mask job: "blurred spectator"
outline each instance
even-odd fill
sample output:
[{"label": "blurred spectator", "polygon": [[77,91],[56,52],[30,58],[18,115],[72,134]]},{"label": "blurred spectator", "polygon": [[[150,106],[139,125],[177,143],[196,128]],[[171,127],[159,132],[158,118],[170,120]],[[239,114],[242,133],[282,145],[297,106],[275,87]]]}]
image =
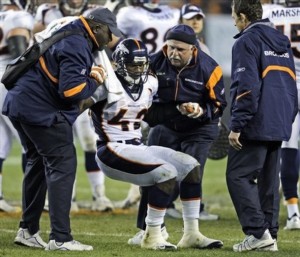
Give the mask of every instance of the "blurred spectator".
[{"label": "blurred spectator", "polygon": [[[29,45],[32,37],[32,31],[34,24],[33,16],[28,12],[24,10],[27,5],[27,1],[21,2],[6,0],[1,0],[0,23],[0,78],[1,78],[8,63],[23,53]],[[16,138],[20,142],[18,134],[8,117],[2,115],[2,107],[7,91],[4,85],[0,84],[0,158],[0,211],[9,212],[14,212],[18,210],[6,202],[4,198],[2,184],[2,171],[3,163],[8,156],[12,146],[13,138]],[[24,171],[26,160],[24,149],[23,150],[22,160],[23,164],[23,171]]]}]

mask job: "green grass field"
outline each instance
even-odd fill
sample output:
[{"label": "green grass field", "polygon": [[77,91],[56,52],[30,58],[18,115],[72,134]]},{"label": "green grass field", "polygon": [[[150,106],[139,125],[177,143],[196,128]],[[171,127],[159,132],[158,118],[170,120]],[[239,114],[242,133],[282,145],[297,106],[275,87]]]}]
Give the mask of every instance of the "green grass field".
[{"label": "green grass field", "polygon": [[[223,240],[224,248],[216,250],[181,250],[174,252],[163,252],[147,250],[127,245],[127,240],[138,231],[135,226],[136,222],[136,208],[126,211],[117,210],[112,213],[93,213],[83,208],[79,213],[71,214],[72,232],[75,239],[94,246],[94,252],[48,252],[38,249],[32,249],[15,245],[13,242],[21,215],[0,213],[0,257],[27,257],[56,256],[75,256],[104,257],[109,256],[116,257],[159,256],[199,256],[203,257],[236,256],[240,255],[247,256],[280,256],[284,257],[291,256],[300,256],[300,231],[283,231],[286,217],[286,208],[282,205],[280,219],[280,228],[278,246],[280,252],[259,252],[235,253],[231,250],[233,244],[241,241],[244,237],[234,211],[225,183],[225,173],[226,159],[219,161],[207,161],[204,177],[204,190],[205,202],[209,208],[209,211],[220,215],[220,220],[200,222],[200,231],[207,236]],[[20,165],[20,147],[15,143],[12,153],[4,164],[4,188],[5,198],[13,204],[20,205],[22,176]],[[82,153],[79,148],[78,152],[77,199],[83,206],[87,206],[91,201],[91,192],[87,177],[84,171]],[[122,200],[126,195],[129,185],[121,182],[106,179],[106,190],[108,197],[114,201]],[[182,236],[182,221],[166,218],[166,224],[170,236],[169,241],[176,244]],[[41,236],[47,241],[50,228],[48,214],[44,213],[41,220]]]}]

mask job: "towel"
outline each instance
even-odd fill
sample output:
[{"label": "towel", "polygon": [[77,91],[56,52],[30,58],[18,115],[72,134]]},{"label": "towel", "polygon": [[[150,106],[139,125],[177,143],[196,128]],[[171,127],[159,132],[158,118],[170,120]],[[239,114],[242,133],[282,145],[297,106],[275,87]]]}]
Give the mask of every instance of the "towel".
[{"label": "towel", "polygon": [[[103,51],[98,51],[98,55],[95,59],[95,65],[102,64],[106,71],[108,76],[103,85],[107,88],[108,94],[107,99],[108,103],[112,103],[118,101],[122,96],[123,91],[121,83],[116,76],[110,61],[104,49]],[[46,29],[34,35],[37,42],[41,42],[46,39],[50,37],[57,31],[69,23],[79,18],[77,17],[70,16],[64,17],[53,21],[48,25]],[[93,100],[96,101],[102,99],[101,95],[103,94],[103,90],[98,89],[100,90],[96,90],[93,96]]]},{"label": "towel", "polygon": [[66,17],[65,17],[58,19],[55,20],[50,23],[49,24],[43,31],[39,32],[34,35],[36,42],[40,43],[46,39],[50,37],[57,31],[69,23],[77,19],[78,19],[78,17],[72,16],[68,16]]},{"label": "towel", "polygon": [[100,62],[96,64],[102,64],[105,69],[107,73],[107,78],[104,82],[104,86],[105,86],[108,92],[107,100],[109,104],[117,101],[121,98],[124,91],[123,90],[121,83],[118,79],[114,71],[110,61],[105,51],[106,50],[100,50],[96,59],[97,60],[95,61]]}]

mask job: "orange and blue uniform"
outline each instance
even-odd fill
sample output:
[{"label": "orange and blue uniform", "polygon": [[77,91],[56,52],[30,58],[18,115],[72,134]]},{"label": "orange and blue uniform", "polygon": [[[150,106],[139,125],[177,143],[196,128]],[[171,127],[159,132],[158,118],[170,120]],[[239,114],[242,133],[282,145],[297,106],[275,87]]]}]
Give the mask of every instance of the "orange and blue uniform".
[{"label": "orange and blue uniform", "polygon": [[237,150],[230,146],[228,154],[228,160],[226,173],[227,185],[244,233],[248,235],[252,235],[257,238],[261,238],[265,231],[269,229],[271,236],[276,240],[278,231],[279,203],[279,179],[281,144],[283,140],[288,140],[291,134],[292,124],[298,110],[297,92],[295,70],[292,51],[288,38],[274,28],[268,19],[254,21],[235,36],[236,40],[232,50],[232,82],[230,91],[231,105],[231,123],[230,128],[233,133],[240,133],[239,140],[243,149]]},{"label": "orange and blue uniform", "polygon": [[79,108],[79,102],[91,96],[98,87],[98,83],[89,76],[93,62],[93,50],[97,48],[98,44],[85,19],[82,17],[64,26],[61,30],[77,30],[85,32],[81,35],[73,34],[64,38],[51,46],[33,67],[18,80],[13,88],[8,92],[4,102],[3,114],[8,116],[17,130],[26,153],[27,164],[23,182],[23,213],[20,228],[27,229],[32,236],[39,231],[40,227],[39,221],[44,207],[46,193],[48,189],[49,208],[51,227],[50,239],[59,242],[68,242],[74,239],[71,234],[69,213],[71,204],[72,192],[76,171],[77,162],[75,148],[73,142],[73,134],[72,125],[80,113]]},{"label": "orange and blue uniform", "polygon": [[67,119],[70,124],[73,124],[79,114],[79,101],[87,98],[93,94],[97,87],[97,82],[89,76],[93,62],[93,35],[83,18],[80,18],[61,28],[61,30],[81,30],[87,34],[87,36],[74,34],[67,37],[56,43],[48,49],[44,55],[40,58],[38,63],[16,82],[14,88],[8,92],[3,108],[3,114],[13,119],[16,119],[27,124],[50,127],[55,121],[55,115],[59,112]]}]

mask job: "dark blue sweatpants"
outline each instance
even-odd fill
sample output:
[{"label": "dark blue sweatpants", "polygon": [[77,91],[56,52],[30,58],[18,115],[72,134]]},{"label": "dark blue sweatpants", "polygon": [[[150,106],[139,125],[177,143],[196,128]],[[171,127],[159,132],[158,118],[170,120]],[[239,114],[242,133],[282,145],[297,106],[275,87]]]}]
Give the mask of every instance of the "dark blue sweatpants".
[{"label": "dark blue sweatpants", "polygon": [[242,149],[238,151],[230,147],[228,157],[226,174],[227,186],[243,231],[247,235],[253,235],[257,238],[261,237],[268,227],[273,238],[277,238],[279,210],[279,176],[280,164],[281,142],[277,141],[258,141],[240,140],[242,144]]},{"label": "dark blue sweatpants", "polygon": [[45,201],[46,192],[48,188],[49,211],[51,226],[50,240],[53,239],[59,242],[66,242],[72,240],[69,215],[71,204],[72,190],[76,172],[77,161],[75,148],[73,144],[73,136],[72,127],[67,121],[62,114],[58,113],[54,124],[50,127],[28,125],[14,120],[12,122],[19,133],[22,144],[26,152],[27,162],[23,181],[22,198],[22,204],[23,212],[20,227],[27,228],[32,235],[39,230],[39,223]]}]

